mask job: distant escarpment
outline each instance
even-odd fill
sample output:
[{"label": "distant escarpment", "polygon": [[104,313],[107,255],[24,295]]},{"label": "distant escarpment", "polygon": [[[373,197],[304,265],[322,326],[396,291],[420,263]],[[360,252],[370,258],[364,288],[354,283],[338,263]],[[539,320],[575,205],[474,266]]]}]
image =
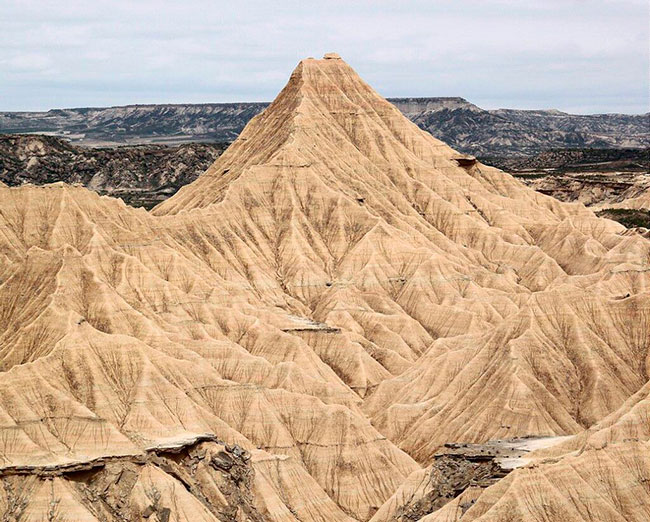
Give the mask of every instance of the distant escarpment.
[{"label": "distant escarpment", "polygon": [[533,174],[541,169],[547,173],[586,172],[609,172],[613,173],[623,171],[646,173],[650,172],[650,148],[582,148],[552,149],[527,157],[499,157],[483,156],[481,160],[488,164],[510,172]]},{"label": "distant escarpment", "polygon": [[[554,110],[517,110],[511,109],[485,110],[460,97],[436,97],[432,98],[390,98],[389,101],[418,126],[462,152],[482,156],[525,156],[556,148],[641,148],[650,146],[650,114],[638,115],[612,114],[574,115]],[[68,138],[74,142],[92,146],[159,143],[176,144],[191,142],[214,142],[233,141],[252,118],[264,110],[269,103],[240,103],[149,105],[135,105],[119,107],[60,109],[43,112],[0,112],[0,133],[47,133]]]}]

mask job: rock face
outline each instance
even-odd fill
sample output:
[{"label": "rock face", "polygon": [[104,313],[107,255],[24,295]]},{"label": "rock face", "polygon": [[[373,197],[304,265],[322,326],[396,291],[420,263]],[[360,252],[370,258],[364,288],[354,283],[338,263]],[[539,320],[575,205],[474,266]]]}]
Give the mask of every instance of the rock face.
[{"label": "rock face", "polygon": [[[70,185],[0,187],[0,310],[0,472],[23,470],[5,499],[31,481],[42,491],[29,504],[31,518],[46,518],[54,504],[75,520],[109,520],[116,507],[100,495],[125,478],[122,509],[160,520],[202,520],[365,521],[380,513],[423,513],[423,520],[525,520],[590,521],[647,520],[650,495],[645,457],[631,472],[625,467],[647,451],[647,416],[640,402],[650,369],[650,241],[594,214],[580,204],[563,203],[536,192],[501,171],[466,158],[420,129],[365,84],[342,59],[302,60],[275,101],[257,117],[203,175],[149,212]],[[436,467],[438,452],[447,442],[480,443],[499,438],[579,435],[602,422],[609,445],[600,454],[587,438],[533,468],[519,468],[489,488],[466,487],[465,472],[482,482],[491,472],[446,461]],[[436,468],[435,494],[420,511],[395,504],[395,492],[429,466]],[[111,460],[100,475],[70,475],[69,470]],[[179,450],[179,457],[142,457]],[[43,469],[58,474],[41,485]],[[578,502],[578,488],[594,492]],[[555,479],[572,487],[551,487]]]},{"label": "rock face", "polygon": [[229,142],[235,139],[249,120],[267,107],[268,103],[225,103],[219,104],[139,105],[101,108],[56,109],[45,112],[0,112],[0,132],[22,133],[49,132],[88,145],[114,145],[158,143],[165,144],[172,143],[176,144],[193,141]]},{"label": "rock face", "polygon": [[[484,110],[460,97],[440,97],[436,98],[394,98],[388,99],[406,116],[422,128],[460,151],[480,156],[522,156],[535,154],[549,149],[574,147],[619,148],[642,148],[650,146],[650,114],[640,115],[609,114],[593,115],[573,115],[554,110]],[[121,107],[52,110],[47,112],[0,112],[0,133],[48,132],[90,146],[106,146],[130,144],[180,144],[190,141],[224,142],[234,140],[251,118],[263,111],[269,103],[227,103],[221,104],[136,105]]]},{"label": "rock face", "polygon": [[0,180],[11,186],[26,183],[42,184],[61,181],[81,184],[102,194],[120,197],[132,205],[150,208],[175,192],[182,186],[196,179],[226,148],[228,144],[190,144],[173,147],[157,145],[122,147],[111,149],[97,149],[74,146],[59,138],[39,135],[0,135]]},{"label": "rock face", "polygon": [[242,520],[261,522],[265,519],[254,503],[254,473],[248,452],[215,441],[213,437],[204,437],[169,448],[152,448],[142,454],[100,459],[63,467],[2,470],[3,516],[13,520],[45,519],[52,520],[99,520],[106,521],[145,520],[164,522],[172,520],[190,520],[236,522]]}]

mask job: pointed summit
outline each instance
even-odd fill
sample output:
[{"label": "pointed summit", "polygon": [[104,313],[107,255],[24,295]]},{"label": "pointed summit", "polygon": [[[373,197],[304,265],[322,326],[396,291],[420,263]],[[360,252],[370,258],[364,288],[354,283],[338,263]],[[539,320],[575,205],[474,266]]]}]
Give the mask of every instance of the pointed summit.
[{"label": "pointed summit", "polygon": [[[153,519],[164,510],[173,518],[212,521],[229,519],[235,511],[252,520],[287,521],[377,522],[413,512],[419,520],[456,520],[459,505],[471,504],[462,519],[498,522],[513,520],[594,521],[647,520],[649,462],[650,242],[639,234],[626,235],[619,224],[598,217],[579,203],[563,203],[529,189],[509,175],[456,152],[409,122],[338,57],[302,60],[275,101],[198,180],[155,209],[155,215],[78,187],[0,187],[0,463],[2,502],[8,517],[18,504],[33,519],[52,518],[52,506],[76,520],[113,520],[115,512],[131,519]],[[553,459],[538,460],[487,488],[448,489],[458,469],[438,457],[458,443],[581,434],[558,447]],[[463,483],[484,483],[483,467],[461,477]]]},{"label": "pointed summit", "polygon": [[[195,182],[183,188],[174,196],[154,209],[155,214],[176,213],[184,209],[201,207],[221,201],[227,185],[254,166],[258,168],[265,164],[277,164],[277,158],[285,157],[284,166],[322,163],[337,171],[347,163],[350,167],[357,161],[377,163],[384,170],[392,162],[407,164],[421,160],[429,164],[444,160],[455,166],[452,158],[459,155],[446,145],[420,129],[401,114],[399,110],[376,92],[336,53],[328,53],[321,59],[308,58],[301,61],[293,71],[286,85],[266,110],[251,120],[237,139],[221,157]],[[293,157],[292,164],[287,158]]]},{"label": "pointed summit", "polygon": [[[642,383],[631,375],[619,383],[610,381],[612,404],[603,405],[589,391],[579,392],[564,387],[547,389],[546,375],[563,375],[562,358],[544,356],[529,367],[522,363],[546,352],[538,332],[548,330],[543,310],[561,310],[567,316],[584,316],[572,296],[589,280],[597,281],[616,264],[644,258],[627,252],[646,252],[648,245],[617,236],[618,225],[597,218],[583,206],[564,204],[529,189],[509,175],[460,154],[414,125],[359,77],[344,60],[329,54],[325,58],[301,60],[284,89],[266,111],[251,121],[237,141],[202,176],[155,209],[156,214],[182,214],[193,220],[204,214],[217,221],[225,242],[251,265],[244,272],[260,271],[254,283],[262,295],[321,322],[366,335],[394,327],[398,333],[379,348],[360,342],[354,364],[343,364],[336,372],[362,396],[373,390],[364,407],[377,426],[421,462],[426,462],[438,446],[450,440],[474,440],[523,435],[533,430],[536,434],[570,434],[611,411]],[[397,338],[408,330],[428,342],[449,338],[426,353],[427,364],[411,366],[408,381],[414,385],[407,391],[403,380],[381,377],[387,372],[398,377],[422,354],[420,343],[404,344]],[[614,367],[606,363],[575,382],[614,374]],[[586,341],[579,348],[588,358],[595,357],[593,345]],[[484,408],[483,395],[489,392],[495,410]],[[434,400],[429,390],[444,371]],[[458,388],[476,391],[457,399]],[[574,411],[565,407],[574,400],[583,405]],[[451,363],[445,359],[451,351],[459,357]],[[486,374],[484,353],[493,370]],[[525,404],[525,409],[510,409],[509,404]],[[382,319],[368,319],[381,309]]]}]

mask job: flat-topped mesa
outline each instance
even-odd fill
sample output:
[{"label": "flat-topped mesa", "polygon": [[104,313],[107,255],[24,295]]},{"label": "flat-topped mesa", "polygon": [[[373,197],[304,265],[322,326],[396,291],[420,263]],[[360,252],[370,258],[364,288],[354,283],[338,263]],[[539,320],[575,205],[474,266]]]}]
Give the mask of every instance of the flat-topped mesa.
[{"label": "flat-topped mesa", "polygon": [[[181,189],[178,194],[156,207],[154,214],[167,214],[198,207],[202,207],[222,201],[229,184],[252,168],[259,169],[263,166],[297,166],[323,164],[327,171],[349,186],[349,177],[354,164],[371,163],[383,172],[398,165],[404,167],[422,160],[431,167],[441,160],[448,160],[450,165],[458,166],[451,158],[458,153],[419,128],[402,115],[399,110],[376,92],[336,53],[328,53],[321,59],[308,58],[301,61],[293,71],[287,84],[264,112],[253,118],[230,148],[201,176],[193,183]],[[355,175],[368,170],[367,166],[356,170]]]}]

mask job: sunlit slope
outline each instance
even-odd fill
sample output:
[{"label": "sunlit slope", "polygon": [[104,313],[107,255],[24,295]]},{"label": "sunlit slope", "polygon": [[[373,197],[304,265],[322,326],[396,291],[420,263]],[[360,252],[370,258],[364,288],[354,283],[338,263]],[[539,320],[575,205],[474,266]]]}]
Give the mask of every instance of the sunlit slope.
[{"label": "sunlit slope", "polygon": [[[179,218],[217,212],[225,236],[235,235],[266,269],[277,276],[277,287],[308,308],[313,318],[363,336],[377,346],[365,351],[395,378],[391,380],[365,357],[351,369],[346,356],[358,350],[356,342],[337,352],[323,336],[303,336],[355,392],[364,391],[358,377],[368,378],[366,389],[374,390],[378,381],[384,382],[365,407],[382,431],[424,462],[435,447],[449,440],[479,440],[508,435],[574,433],[612,411],[647,380],[648,271],[648,242],[641,238],[620,236],[620,226],[596,218],[580,204],[563,204],[528,189],[505,173],[463,160],[460,155],[410,123],[360,79],[341,59],[303,60],[271,107],[248,126],[241,138],[204,176],[155,209],[156,214],[175,213]],[[259,156],[271,139],[276,147],[273,157]],[[346,366],[341,369],[340,356],[346,357]],[[377,334],[389,337],[378,343]]]},{"label": "sunlit slope", "polygon": [[[124,493],[130,517],[158,504],[148,493],[162,490],[189,514],[197,502],[206,507],[205,521],[227,511],[232,503],[215,500],[232,486],[210,486],[222,472],[193,455],[201,439],[215,453],[220,441],[247,449],[253,474],[244,491],[251,520],[368,520],[445,442],[482,441],[497,437],[576,434],[611,417],[647,386],[650,363],[650,242],[576,204],[564,204],[528,189],[509,175],[463,157],[412,124],[367,85],[339,57],[301,61],[275,102],[254,120],[205,174],[149,213],[80,188],[60,185],[0,189],[0,471],[33,492],[34,517],[56,499],[90,520],[104,517],[63,470],[109,458],[119,470],[140,463]],[[141,456],[171,445],[186,447],[188,467],[170,474],[169,464]],[[33,475],[47,469],[58,477],[44,486]],[[104,482],[85,478],[92,492]],[[9,507],[14,494],[4,488]]]},{"label": "sunlit slope", "polygon": [[[68,465],[108,456],[122,456],[208,433],[244,447],[288,456],[301,473],[291,472],[289,480],[311,473],[314,497],[330,498],[359,518],[368,518],[370,505],[379,505],[417,464],[378,433],[359,410],[360,400],[291,328],[303,326],[298,316],[272,303],[264,304],[243,279],[227,281],[178,240],[195,225],[166,226],[148,214],[86,190],[59,186],[2,189],[3,281],[0,288],[3,325],[2,354],[5,372],[0,379],[0,405],[5,421],[1,427],[3,468]],[[361,476],[365,476],[366,488],[349,487]]]}]

